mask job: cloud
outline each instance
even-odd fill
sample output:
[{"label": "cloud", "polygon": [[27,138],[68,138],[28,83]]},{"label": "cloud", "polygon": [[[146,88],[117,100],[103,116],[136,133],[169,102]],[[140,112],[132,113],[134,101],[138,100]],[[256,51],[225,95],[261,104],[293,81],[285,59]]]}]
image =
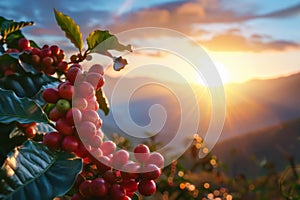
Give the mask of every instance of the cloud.
[{"label": "cloud", "polygon": [[200,45],[202,45],[207,48],[214,51],[249,51],[253,52],[272,51],[281,51],[294,48],[300,48],[300,44],[294,42],[283,40],[273,40],[270,36],[255,34],[248,38],[238,33],[233,33],[229,31],[228,32],[216,35],[209,40],[198,41]]}]

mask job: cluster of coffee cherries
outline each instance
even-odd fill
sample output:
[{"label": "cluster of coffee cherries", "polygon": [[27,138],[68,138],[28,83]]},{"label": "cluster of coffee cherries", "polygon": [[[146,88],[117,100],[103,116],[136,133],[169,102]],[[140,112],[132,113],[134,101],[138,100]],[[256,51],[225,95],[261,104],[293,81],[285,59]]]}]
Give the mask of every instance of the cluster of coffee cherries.
[{"label": "cluster of coffee cherries", "polygon": [[88,200],[97,199],[126,200],[130,199],[136,191],[145,196],[149,196],[155,193],[156,189],[155,181],[161,174],[161,169],[164,164],[164,159],[160,154],[155,152],[151,153],[148,147],[142,144],[134,147],[134,159],[130,159],[130,155],[128,151],[122,149],[117,151],[115,142],[109,140],[103,141],[103,134],[101,130],[102,121],[97,112],[99,105],[95,96],[97,91],[100,90],[104,83],[104,71],[102,66],[98,64],[92,65],[86,73],[80,64],[72,64],[67,71],[66,76],[66,81],[59,84],[57,88],[49,88],[44,90],[43,97],[51,108],[48,115],[50,120],[56,122],[55,127],[57,131],[46,133],[43,138],[43,143],[50,148],[74,153],[84,159],[84,166],[82,172],[78,177],[74,185],[74,190],[78,191],[72,196],[72,200],[86,199]]},{"label": "cluster of coffee cherries", "polygon": [[52,108],[49,113],[49,119],[57,123],[55,125],[57,132],[47,133],[44,137],[44,143],[51,148],[56,149],[60,148],[65,151],[72,152],[77,152],[84,151],[82,142],[90,144],[92,148],[99,147],[102,142],[103,135],[100,129],[102,121],[96,111],[100,108],[96,98],[96,92],[104,85],[103,70],[103,66],[96,64],[91,67],[88,72],[83,72],[81,64],[72,64],[66,74],[66,81],[59,84],[57,88],[49,88],[45,90],[42,95],[44,99]]},{"label": "cluster of coffee cherries", "polygon": [[[20,52],[26,52],[26,54],[22,54],[20,57],[23,61],[27,63],[32,65],[36,70],[41,71],[49,75],[52,75],[56,73],[56,72],[61,73],[66,73],[68,66],[68,62],[64,61],[65,55],[64,51],[61,49],[56,45],[48,46],[50,45],[45,45],[41,48],[43,49],[35,48],[31,47],[30,41],[26,38],[22,38],[18,40],[18,48],[16,49],[9,49],[6,51],[7,53]],[[11,71],[6,72],[6,74],[12,73],[13,69],[9,70]]]},{"label": "cluster of coffee cherries", "polygon": [[130,200],[134,195],[134,193],[138,191],[140,195],[147,196],[153,195],[156,191],[156,187],[155,180],[160,177],[162,168],[164,164],[164,159],[161,154],[154,152],[150,153],[149,149],[146,145],[142,144],[137,145],[134,149],[133,155],[133,159],[130,159],[130,155],[127,151],[122,149],[116,151],[116,146],[114,142],[110,141],[105,141],[100,145],[101,156],[97,155],[91,159],[95,166],[87,164],[84,168],[83,172],[78,176],[76,182],[75,180],[74,188],[77,192],[72,196],[71,200],[91,200],[95,199],[116,200]]},{"label": "cluster of coffee cherries", "polygon": [[36,136],[37,130],[37,126],[36,128],[37,123],[35,122],[30,123],[26,124],[18,123],[17,124],[18,129],[22,131],[23,134],[24,132],[24,136],[28,138],[34,138]]}]

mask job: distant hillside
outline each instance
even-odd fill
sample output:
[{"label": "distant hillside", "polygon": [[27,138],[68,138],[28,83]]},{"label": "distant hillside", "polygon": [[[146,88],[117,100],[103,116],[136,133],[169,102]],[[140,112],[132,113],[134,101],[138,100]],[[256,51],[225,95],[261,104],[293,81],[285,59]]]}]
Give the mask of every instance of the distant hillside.
[{"label": "distant hillside", "polygon": [[[226,86],[226,96],[227,111],[225,125],[221,136],[220,141],[253,131],[285,122],[300,117],[300,73],[289,76],[280,78],[265,80],[255,80],[240,84],[233,84]],[[138,125],[142,126],[147,125],[150,121],[148,113],[150,107],[155,104],[159,104],[163,106],[168,114],[168,118],[163,128],[158,135],[161,140],[171,140],[175,133],[180,122],[180,105],[173,94],[165,88],[155,84],[146,86],[137,90],[131,99],[129,108],[131,117]],[[211,116],[210,112],[211,104],[210,96],[206,88],[198,86],[196,95],[199,99],[200,111],[199,131],[200,135],[204,136]],[[186,90],[186,85],[161,81],[161,85],[167,85],[177,89],[178,95],[183,96],[188,105],[191,110],[195,108],[193,104],[189,102],[192,97],[187,95]],[[105,132],[116,132],[122,134],[122,130],[118,129],[111,112],[108,117],[103,117],[104,121],[103,128]],[[124,79],[126,86],[133,86],[140,85],[143,81],[153,82],[157,82],[157,80],[141,77],[137,78]],[[110,100],[116,79],[108,77],[106,79],[105,90]],[[124,106],[122,95],[124,96],[129,92],[125,89],[117,101],[120,107]],[[116,108],[116,114],[123,117],[123,112],[119,112]]]},{"label": "distant hillside", "polygon": [[276,171],[282,171],[288,164],[288,157],[290,156],[294,157],[296,163],[300,163],[300,156],[299,152],[300,146],[300,119],[289,121],[289,122],[259,130],[229,139],[219,143],[214,147],[213,152],[228,168],[228,175],[236,175],[242,173],[249,177],[254,177],[258,175],[265,174],[267,171],[260,166],[267,162],[273,163]]}]

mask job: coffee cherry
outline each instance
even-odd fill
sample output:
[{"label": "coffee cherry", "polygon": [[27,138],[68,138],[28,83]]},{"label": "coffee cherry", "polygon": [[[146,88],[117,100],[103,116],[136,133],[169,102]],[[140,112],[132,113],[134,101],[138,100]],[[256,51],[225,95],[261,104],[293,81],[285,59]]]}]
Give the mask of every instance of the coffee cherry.
[{"label": "coffee cherry", "polygon": [[70,67],[70,68],[67,73],[66,75],[67,79],[70,83],[74,85],[76,81],[76,84],[80,82],[82,78],[83,73],[82,72],[80,68],[76,67]]},{"label": "coffee cherry", "polygon": [[85,98],[79,97],[74,97],[73,102],[72,100],[73,107],[75,107],[83,111],[84,110],[87,108],[88,104],[87,100]]},{"label": "coffee cherry", "polygon": [[56,104],[56,107],[59,112],[64,113],[70,109],[71,107],[71,105],[69,101],[65,99],[59,99]]},{"label": "coffee cherry", "polygon": [[79,145],[78,139],[76,137],[69,135],[67,137],[66,135],[62,141],[62,150],[69,152],[75,152],[77,149]]},{"label": "coffee cherry", "polygon": [[82,196],[86,198],[88,198],[92,196],[92,192],[91,192],[90,188],[92,181],[90,180],[85,180],[79,187],[79,191]]},{"label": "coffee cherry", "polygon": [[111,184],[116,183],[118,179],[118,178],[115,173],[114,171],[110,170],[106,171],[105,171],[102,176],[105,180],[107,182]]},{"label": "coffee cherry", "polygon": [[18,46],[21,51],[28,49],[30,46],[30,41],[25,38],[22,38],[18,40]]},{"label": "coffee cherry", "polygon": [[47,132],[45,136],[44,134],[43,140],[43,144],[47,146],[52,149],[58,150],[60,148],[62,139],[62,135],[57,132],[48,132],[48,134]]},{"label": "coffee cherry", "polygon": [[115,152],[116,148],[116,144],[114,142],[110,141],[106,141],[102,143],[100,147],[103,153],[103,155],[107,156],[108,155],[113,154],[111,153]]},{"label": "coffee cherry", "polygon": [[152,180],[143,180],[139,182],[138,186],[138,190],[141,195],[145,196],[149,196],[155,193],[156,191],[156,185],[154,181]]},{"label": "coffee cherry", "polygon": [[109,191],[110,196],[112,199],[113,200],[118,200],[122,199],[122,200],[124,199],[126,195],[125,190],[121,185],[117,184],[112,184]]},{"label": "coffee cherry", "polygon": [[90,190],[92,194],[92,196],[102,197],[106,195],[108,192],[108,185],[104,179],[102,178],[98,178],[94,179],[90,185]]},{"label": "coffee cherry", "polygon": [[83,112],[82,116],[82,120],[85,121],[89,121],[95,124],[95,125],[99,124],[100,118],[97,112],[93,110],[87,110]]},{"label": "coffee cherry", "polygon": [[84,198],[80,193],[76,193],[72,196],[71,200],[84,200]]},{"label": "coffee cherry", "polygon": [[28,138],[34,138],[36,134],[37,130],[36,132],[36,127],[34,126],[30,126],[26,128],[24,134],[25,132],[25,136]]},{"label": "coffee cherry", "polygon": [[66,72],[66,71],[68,68],[68,63],[64,61],[60,61],[62,62],[59,62],[57,66],[58,70],[63,71],[61,72]]},{"label": "coffee cherry", "polygon": [[99,74],[104,75],[104,69],[102,65],[98,64],[93,64],[95,65],[92,65],[90,69],[89,68],[88,72],[94,72]]},{"label": "coffee cherry", "polygon": [[121,183],[121,185],[125,188],[126,192],[126,194],[128,193],[132,193],[136,191],[138,188],[138,184],[135,179],[129,179],[127,180],[123,180]]},{"label": "coffee cherry", "polygon": [[56,88],[48,88],[44,90],[42,96],[44,100],[48,103],[51,103],[56,104],[57,102],[61,97],[59,96],[58,89]]},{"label": "coffee cherry", "polygon": [[50,57],[52,52],[51,51],[49,48],[44,48],[40,51],[40,55],[42,58],[49,57]]},{"label": "coffee cherry", "polygon": [[90,98],[95,96],[95,90],[91,84],[88,82],[84,81],[80,83],[79,84],[77,87],[78,95],[80,95],[82,97],[86,98]]},{"label": "coffee cherry", "polygon": [[121,173],[122,174],[122,178],[126,180],[127,179],[137,179],[139,176],[139,174],[141,167],[138,163],[130,161],[129,161],[124,165],[123,165]]},{"label": "coffee cherry", "polygon": [[134,156],[137,161],[142,163],[146,162],[149,158],[150,154],[150,150],[149,150],[148,146],[147,146],[143,144],[140,144],[134,148]]},{"label": "coffee cherry", "polygon": [[74,108],[69,109],[66,114],[66,122],[67,120],[68,124],[73,125],[76,123],[77,123],[81,122],[82,118],[82,114],[80,110],[77,108],[72,107]]},{"label": "coffee cherry", "polygon": [[85,78],[86,81],[93,85],[93,86],[96,91],[100,89],[103,85],[104,83],[104,79],[102,75],[98,73],[93,72],[89,72],[89,74],[88,72]]},{"label": "coffee cherry", "polygon": [[125,150],[120,150],[116,152],[113,155],[112,160],[111,158],[112,165],[113,167],[118,168],[119,168],[126,164],[129,158],[129,153]]},{"label": "coffee cherry", "polygon": [[45,68],[49,67],[53,65],[54,61],[52,57],[44,57],[42,60],[42,64]]},{"label": "coffee cherry", "polygon": [[96,135],[97,129],[96,131],[96,127],[92,122],[88,121],[84,121],[82,122],[76,127],[77,129],[78,134],[84,137],[88,136],[89,137]]},{"label": "coffee cherry", "polygon": [[149,158],[146,163],[147,164],[154,164],[160,168],[162,168],[164,165],[164,157],[160,154],[156,152],[154,152],[150,154]]},{"label": "coffee cherry", "polygon": [[73,100],[72,99],[75,93],[74,86],[70,84],[72,83],[68,82],[64,82],[64,83],[60,85],[58,91],[60,96],[65,99],[69,100]]},{"label": "coffee cherry", "polygon": [[63,117],[64,117],[64,113],[63,113],[59,111],[58,110],[55,106],[54,109],[53,107],[49,114],[49,119],[56,122],[58,120]]},{"label": "coffee cherry", "polygon": [[56,128],[59,132],[60,133],[64,135],[73,135],[74,133],[74,128],[73,126],[68,124],[67,120],[65,118],[61,118],[57,120],[56,124]]},{"label": "coffee cherry", "polygon": [[106,156],[103,156],[99,158],[98,157],[97,162],[95,162],[97,166],[97,169],[102,173],[107,172],[105,171],[111,170],[111,162],[110,158]]},{"label": "coffee cherry", "polygon": [[160,178],[161,173],[161,169],[155,165],[153,164],[149,164],[145,166],[144,167],[141,174],[140,175],[143,180],[154,180],[158,178],[159,176]]},{"label": "coffee cherry", "polygon": [[36,55],[32,55],[31,60],[32,64],[36,66],[37,65],[39,65],[41,61],[40,56]]},{"label": "coffee cherry", "polygon": [[59,55],[60,51],[60,48],[56,45],[52,45],[50,48],[52,55],[56,56]]}]

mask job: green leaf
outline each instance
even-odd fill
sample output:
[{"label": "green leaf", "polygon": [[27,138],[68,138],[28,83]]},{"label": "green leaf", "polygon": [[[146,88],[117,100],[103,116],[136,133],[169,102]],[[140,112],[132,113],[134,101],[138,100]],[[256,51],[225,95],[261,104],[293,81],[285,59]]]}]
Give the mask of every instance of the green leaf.
[{"label": "green leaf", "polygon": [[41,144],[28,140],[20,147],[9,153],[8,157],[5,162],[0,172],[1,185],[0,186],[0,199],[12,200],[19,199],[52,199],[57,196],[63,196],[71,187],[76,177],[82,168],[82,159],[74,157],[74,155],[64,152],[57,152],[49,150],[48,148]]},{"label": "green leaf", "polygon": [[0,122],[3,123],[10,123],[16,121],[20,123],[23,123],[27,124],[33,122],[42,122],[47,123],[50,121],[48,120],[47,116],[39,105],[32,100],[28,98],[21,98],[17,96],[14,92],[6,90],[0,88]]},{"label": "green leaf", "polygon": [[34,74],[30,72],[26,72],[28,73],[16,74],[0,78],[0,87],[7,90],[13,90],[19,98],[20,97],[29,97],[35,100],[39,105],[43,105],[44,101],[41,96],[44,89],[50,87],[55,87],[59,84],[59,80],[53,77],[43,74],[45,73],[40,73]]},{"label": "green leaf", "polygon": [[54,9],[55,16],[57,23],[63,31],[64,31],[67,38],[81,51],[83,47],[82,32],[81,34],[80,29],[73,19],[66,15]]},{"label": "green leaf", "polygon": [[97,91],[96,94],[97,101],[99,104],[99,109],[100,109],[105,113],[103,114],[108,115],[109,111],[109,105],[106,97],[103,91],[101,89]]},{"label": "green leaf", "polygon": [[111,50],[125,51],[124,50],[132,51],[132,49],[131,45],[128,45],[126,46],[120,43],[119,42],[116,36],[113,35],[109,33],[110,32],[106,30],[104,31],[100,30],[96,30],[96,31],[91,32],[87,38],[88,49],[92,52],[93,52],[102,54],[106,52],[104,51]]},{"label": "green leaf", "polygon": [[26,21],[16,22],[12,21],[14,20],[8,20],[4,21],[1,25],[0,30],[2,36],[5,41],[7,37],[7,36],[12,33],[19,30],[24,27],[26,26],[30,26],[34,25],[34,22],[32,21],[24,22]]}]

